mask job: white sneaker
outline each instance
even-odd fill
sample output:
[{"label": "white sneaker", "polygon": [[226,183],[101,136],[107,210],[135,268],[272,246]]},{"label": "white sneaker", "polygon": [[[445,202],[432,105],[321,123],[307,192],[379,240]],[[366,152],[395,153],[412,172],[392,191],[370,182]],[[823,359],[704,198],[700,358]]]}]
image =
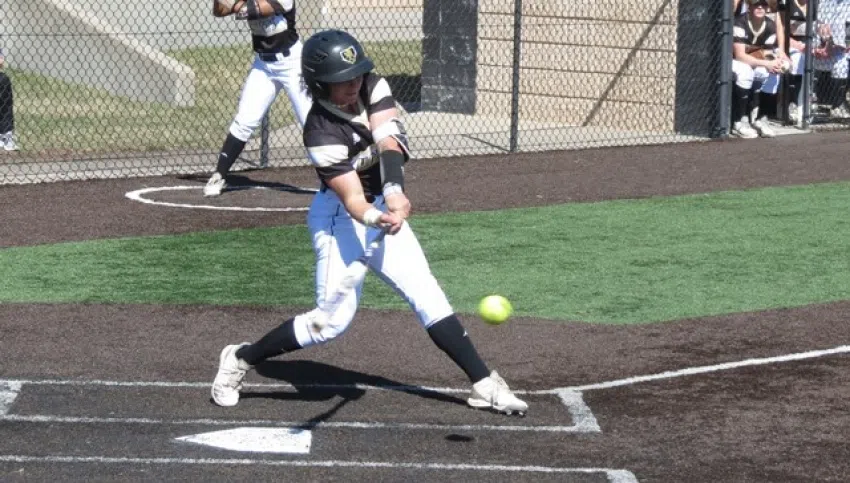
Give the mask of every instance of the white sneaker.
[{"label": "white sneaker", "polygon": [[242,346],[251,345],[246,342],[238,345],[228,345],[221,351],[219,368],[211,389],[211,394],[214,401],[217,405],[229,407],[237,404],[240,396],[239,392],[242,387],[242,382],[247,372],[253,368],[243,360],[237,358],[236,353]]},{"label": "white sneaker", "polygon": [[15,140],[14,134],[11,132],[9,132],[1,136],[0,136],[3,148],[7,151],[18,151],[19,148]]},{"label": "white sneaker", "polygon": [[792,102],[788,106],[788,121],[795,125],[801,122],[801,110],[797,104]]},{"label": "white sneaker", "polygon": [[850,111],[844,103],[838,107],[831,109],[829,113],[830,117],[838,119],[850,119]]},{"label": "white sneaker", "polygon": [[776,137],[776,132],[769,124],[766,118],[760,118],[753,122],[752,126],[757,132],[761,137],[770,138]]},{"label": "white sneaker", "polygon": [[753,139],[759,136],[758,132],[752,127],[748,121],[743,120],[734,123],[731,130],[731,134],[740,138],[747,139]]},{"label": "white sneaker", "polygon": [[486,409],[490,409],[510,415],[515,412],[524,416],[529,406],[513,394],[504,380],[500,377],[496,371],[492,371],[489,377],[485,378],[474,384],[470,395],[467,402],[472,408]]},{"label": "white sneaker", "polygon": [[226,186],[226,179],[219,173],[217,172],[212,175],[203,189],[204,197],[210,197],[219,196],[224,190]]}]

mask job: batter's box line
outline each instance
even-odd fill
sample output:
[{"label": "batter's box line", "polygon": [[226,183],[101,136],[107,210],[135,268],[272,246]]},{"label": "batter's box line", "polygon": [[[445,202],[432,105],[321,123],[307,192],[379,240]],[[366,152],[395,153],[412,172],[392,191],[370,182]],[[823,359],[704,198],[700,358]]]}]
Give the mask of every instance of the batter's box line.
[{"label": "batter's box line", "polygon": [[[275,420],[238,420],[206,419],[170,420],[157,418],[131,417],[116,418],[102,417],[43,415],[21,415],[8,413],[19,392],[27,385],[42,386],[54,385],[61,386],[78,386],[182,388],[208,388],[210,383],[184,382],[166,382],[162,381],[144,382],[94,380],[0,380],[0,421],[48,423],[89,424],[95,423],[114,424],[153,424],[230,426],[235,425],[288,427],[378,429],[409,429],[449,431],[508,431],[574,433],[600,433],[601,429],[588,406],[584,403],[581,393],[569,390],[535,391],[535,395],[556,396],[569,412],[572,425],[456,425],[421,423],[393,423],[344,421],[294,422]],[[354,388],[386,391],[459,393],[469,391],[455,388],[430,388],[411,386],[375,386],[359,384],[328,385],[324,384],[304,384],[300,388],[331,389],[349,389]],[[283,383],[270,384],[254,384],[245,386],[257,388],[295,389],[294,385]],[[530,390],[517,392],[531,394]]]},{"label": "batter's box line", "polygon": [[[850,353],[850,345],[842,345],[831,349],[817,350],[771,357],[755,358],[706,366],[694,367],[648,375],[631,377],[599,383],[544,390],[518,390],[514,392],[520,395],[556,395],[568,409],[575,424],[571,426],[487,426],[488,429],[511,431],[596,432],[601,432],[598,423],[583,399],[582,392],[624,386],[647,382],[763,365],[803,360]],[[208,388],[210,382],[165,382],[85,380],[22,380],[0,379],[0,420],[9,419],[23,420],[27,417],[36,418],[33,422],[80,422],[81,418],[68,418],[64,421],[59,417],[43,416],[15,416],[7,414],[23,385],[53,385],[131,387]],[[380,390],[399,390],[413,392],[433,391],[448,393],[466,392],[466,389],[411,386],[375,386],[359,384],[329,385],[310,384],[299,387],[336,389],[345,388]],[[378,428],[394,427],[389,424],[367,423],[329,423],[322,423],[329,426],[347,424],[363,428],[371,427]],[[295,388],[290,384],[251,384],[245,386],[260,388]],[[142,418],[135,418],[124,422],[154,423],[162,424],[168,421]],[[425,429],[449,429],[454,427],[438,425],[414,425],[410,427]],[[120,422],[115,419],[105,418],[87,418],[91,421]],[[202,420],[209,424],[217,424],[215,420]],[[171,424],[182,424],[178,420]],[[238,424],[250,424],[243,421]]]},{"label": "batter's box line", "polygon": [[264,466],[287,467],[333,468],[399,469],[441,471],[462,471],[514,473],[563,474],[605,474],[610,483],[634,483],[638,481],[632,472],[625,470],[602,468],[575,468],[536,466],[500,465],[449,463],[398,462],[324,460],[278,460],[251,458],[159,458],[112,457],[98,456],[46,456],[0,455],[0,462],[29,463],[101,464],[170,465],[190,465],[207,466],[211,465],[234,466]]}]

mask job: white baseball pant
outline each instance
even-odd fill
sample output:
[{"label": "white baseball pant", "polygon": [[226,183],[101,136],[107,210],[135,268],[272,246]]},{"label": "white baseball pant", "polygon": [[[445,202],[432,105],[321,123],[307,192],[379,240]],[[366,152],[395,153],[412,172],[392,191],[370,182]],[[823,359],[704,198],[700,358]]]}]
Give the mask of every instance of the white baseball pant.
[{"label": "white baseball pant", "polygon": [[247,141],[259,125],[282,88],[289,98],[297,122],[303,127],[312,102],[302,78],[300,65],[301,59],[302,44],[299,40],[290,49],[290,54],[273,62],[267,62],[256,56],[241,92],[237,113],[229,129],[230,134],[243,141]]},{"label": "white baseball pant", "polygon": [[[409,224],[405,223],[396,235],[388,235],[369,262],[369,269],[404,298],[416,315],[422,327],[426,328],[455,313],[438,282],[433,275],[423,250]],[[350,217],[336,194],[331,189],[315,194],[307,219],[316,257],[316,298],[318,307],[322,307],[326,299],[338,285],[348,266],[362,254],[367,243],[367,230],[369,241],[377,235],[378,229],[368,228]],[[294,327],[298,343],[303,347],[324,343],[342,334],[351,323],[357,310],[362,290],[361,284],[343,302],[320,332],[312,331],[310,314],[303,314],[296,317]],[[382,196],[378,196],[373,204],[379,209],[387,210]]]}]

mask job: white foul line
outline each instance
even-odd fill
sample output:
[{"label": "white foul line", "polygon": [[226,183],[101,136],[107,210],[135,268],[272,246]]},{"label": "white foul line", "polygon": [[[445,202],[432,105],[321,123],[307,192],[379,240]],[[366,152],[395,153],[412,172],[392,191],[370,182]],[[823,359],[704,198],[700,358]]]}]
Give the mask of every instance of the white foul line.
[{"label": "white foul line", "polygon": [[[261,212],[298,212],[307,211],[310,207],[288,207],[276,208],[254,207],[222,206],[168,202],[151,200],[142,196],[152,192],[163,191],[198,190],[203,188],[196,186],[167,186],[165,187],[151,187],[137,190],[126,193],[125,197],[132,200],[147,204],[171,207],[197,209],[219,210],[224,211]],[[250,189],[262,189],[273,190],[273,188],[257,186],[251,186]],[[315,192],[315,189],[299,188],[299,190],[307,192]]]},{"label": "white foul line", "polygon": [[631,377],[623,379],[580,386],[574,386],[563,389],[580,392],[599,389],[604,389],[634,384],[638,383],[720,371],[750,366],[764,365],[773,363],[793,361],[817,358],[825,356],[850,352],[850,344],[829,349],[818,350],[773,357],[747,359],[742,361],[695,367],[649,375]]},{"label": "white foul line", "polygon": [[603,473],[609,476],[609,481],[617,483],[637,482],[632,473],[624,470],[616,470],[605,468],[573,468],[538,466],[496,465],[464,464],[392,462],[325,460],[310,461],[306,460],[237,459],[187,458],[141,458],[117,457],[48,456],[0,455],[0,462],[32,463],[107,463],[156,465],[171,464],[218,465],[250,465],[304,467],[346,467],[388,469],[414,469],[455,471],[459,470],[505,472],[560,473],[581,473],[586,474]]}]

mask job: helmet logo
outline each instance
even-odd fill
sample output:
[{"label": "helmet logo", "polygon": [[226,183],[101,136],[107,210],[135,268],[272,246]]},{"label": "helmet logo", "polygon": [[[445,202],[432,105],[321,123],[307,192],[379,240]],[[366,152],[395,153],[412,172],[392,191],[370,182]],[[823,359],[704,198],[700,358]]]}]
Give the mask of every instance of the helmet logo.
[{"label": "helmet logo", "polygon": [[340,52],[340,55],[343,61],[350,64],[354,64],[357,59],[357,52],[353,46],[349,46]]}]

